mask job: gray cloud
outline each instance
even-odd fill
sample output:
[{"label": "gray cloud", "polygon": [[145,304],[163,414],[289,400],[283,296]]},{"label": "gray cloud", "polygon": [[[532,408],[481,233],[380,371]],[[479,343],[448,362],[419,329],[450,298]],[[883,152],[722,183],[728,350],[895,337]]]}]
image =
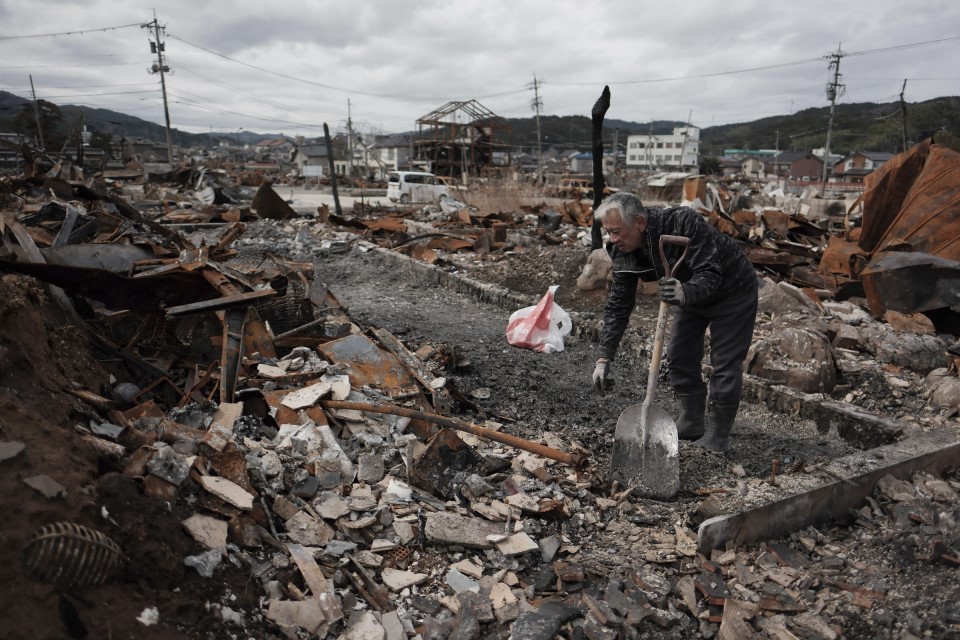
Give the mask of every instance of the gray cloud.
[{"label": "gray cloud", "polygon": [[[587,4],[570,0],[486,1],[257,2],[203,3],[171,0],[157,10],[160,23],[167,25],[171,116],[176,126],[193,131],[259,130],[315,135],[325,121],[337,129],[347,121],[347,100],[355,123],[389,132],[414,129],[416,118],[449,100],[475,99],[505,117],[528,117],[532,92],[524,90],[536,74],[542,81],[542,99],[547,115],[587,114],[604,84],[610,83],[614,98],[608,117],[630,120],[685,119],[692,110],[694,123],[702,126],[750,120],[826,104],[827,61],[822,57],[841,43],[846,51],[857,52],[960,35],[952,32],[960,22],[960,5],[946,1],[905,4],[890,0],[792,3],[695,1],[675,4],[616,0]],[[98,93],[102,95],[54,99],[119,110],[162,123],[162,107],[145,29],[136,28],[55,38],[0,39],[0,88],[28,97],[28,74],[32,74],[40,96]],[[897,95],[904,78],[908,78],[907,99],[913,101],[958,94],[960,41],[843,59],[844,101],[887,101]],[[93,0],[81,6],[68,2],[14,0],[0,4],[5,35],[50,33],[150,21],[153,11],[118,0]],[[744,73],[693,78],[701,75],[810,60],[806,63]],[[201,50],[192,44],[289,77],[265,73]],[[679,77],[687,79],[657,82],[640,81]]]}]

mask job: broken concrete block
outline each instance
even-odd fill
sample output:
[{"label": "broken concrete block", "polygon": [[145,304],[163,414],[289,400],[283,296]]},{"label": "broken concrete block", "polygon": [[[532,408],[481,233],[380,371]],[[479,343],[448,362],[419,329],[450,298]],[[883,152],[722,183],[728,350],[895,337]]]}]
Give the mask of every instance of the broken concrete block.
[{"label": "broken concrete block", "polygon": [[357,544],[349,541],[331,540],[325,548],[324,553],[329,556],[334,557],[338,557],[357,548]]},{"label": "broken concrete block", "polygon": [[334,538],[335,534],[334,530],[324,522],[316,520],[308,513],[301,511],[284,523],[288,537],[293,541],[304,546],[324,547]]},{"label": "broken concrete block", "polygon": [[859,331],[854,327],[846,324],[842,324],[837,327],[837,331],[832,343],[834,347],[843,349],[858,350],[860,347]]},{"label": "broken concrete block", "polygon": [[351,494],[346,498],[347,503],[352,510],[359,511],[367,511],[376,508],[378,501],[374,495],[371,487],[366,485],[354,485],[351,489]]},{"label": "broken concrete block", "polygon": [[381,481],[385,474],[385,468],[383,458],[381,455],[374,453],[365,453],[360,455],[358,459],[357,480],[369,484],[374,484]]},{"label": "broken concrete block", "polygon": [[195,568],[200,575],[206,578],[211,578],[215,570],[220,564],[224,554],[225,548],[220,547],[210,549],[200,554],[185,557],[183,562],[186,566]]},{"label": "broken concrete block", "polygon": [[518,600],[509,586],[501,582],[494,586],[490,593],[489,597],[497,621],[501,624],[505,624],[516,619],[519,614]]},{"label": "broken concrete block", "polygon": [[605,249],[601,248],[592,251],[589,256],[586,264],[576,282],[577,289],[583,291],[587,291],[605,288],[612,272],[612,261],[609,255]]},{"label": "broken concrete block", "polygon": [[477,590],[479,587],[477,581],[465,575],[454,567],[450,567],[445,577],[445,583],[452,588],[454,592],[458,593],[467,590]]},{"label": "broken concrete block", "polygon": [[331,386],[331,398],[334,400],[347,400],[351,391],[351,386],[349,376],[344,374],[342,375],[325,374],[321,377],[321,381]]},{"label": "broken concrete block", "polygon": [[325,616],[317,600],[309,598],[302,601],[271,600],[266,613],[266,617],[284,629],[294,632],[297,627],[309,633],[315,633],[320,626],[325,622]]},{"label": "broken concrete block", "polygon": [[282,495],[281,496],[277,496],[273,503],[272,508],[273,512],[286,521],[298,514],[300,510],[298,506]]},{"label": "broken concrete block", "polygon": [[39,492],[47,498],[66,497],[67,493],[65,487],[47,475],[38,475],[23,479],[28,486]]},{"label": "broken concrete block", "polygon": [[765,339],[755,342],[751,347],[747,357],[747,372],[762,378],[794,388],[808,393],[829,392],[836,386],[837,372],[832,348],[823,336],[808,330],[791,326],[787,327]]},{"label": "broken concrete block", "polygon": [[920,335],[909,333],[897,333],[891,326],[881,323],[873,323],[861,329],[861,342],[868,351],[873,354],[878,362],[890,363],[922,373],[926,373],[935,369],[947,366],[946,345],[938,336]]},{"label": "broken concrete block", "polygon": [[960,378],[955,377],[945,377],[940,380],[934,388],[930,398],[931,403],[934,407],[950,409],[955,409],[960,407]]},{"label": "broken concrete block", "polygon": [[170,446],[160,443],[154,446],[158,449],[146,466],[147,470],[152,474],[178,487],[185,481],[195,458],[178,455]]},{"label": "broken concrete block", "polygon": [[15,457],[25,449],[25,444],[21,442],[13,441],[11,442],[6,442],[0,443],[0,461],[4,461]]},{"label": "broken concrete block", "polygon": [[398,615],[396,611],[390,611],[382,614],[380,622],[385,632],[385,640],[407,640],[407,635]]},{"label": "broken concrete block", "polygon": [[465,559],[451,566],[464,574],[478,580],[483,576],[483,567],[479,566],[470,560]]},{"label": "broken concrete block", "polygon": [[[491,622],[495,619],[493,609],[489,598],[476,591],[470,590],[464,590],[457,593],[455,597],[461,612],[469,611],[476,620],[481,623]],[[462,628],[462,619],[461,625],[458,629],[458,633]]]},{"label": "broken concrete block", "polygon": [[429,541],[436,543],[462,546],[470,548],[491,548],[492,544],[488,538],[491,534],[495,536],[502,533],[502,527],[496,523],[490,522],[476,518],[468,518],[451,513],[443,512],[435,512],[427,515],[424,533]]},{"label": "broken concrete block", "polygon": [[394,521],[393,528],[398,538],[401,545],[406,545],[413,541],[416,536],[415,530],[410,523],[399,521]]},{"label": "broken concrete block", "polygon": [[539,542],[542,560],[547,563],[551,563],[562,545],[560,538],[556,535],[552,535],[541,539]]},{"label": "broken concrete block", "polygon": [[526,532],[521,531],[506,538],[496,543],[498,550],[506,556],[517,555],[539,549],[537,542],[532,539]]},{"label": "broken concrete block", "polygon": [[[789,313],[797,313],[812,314],[811,303],[805,295],[796,288],[789,285],[783,287],[764,279],[758,293],[758,312],[776,317]],[[791,290],[796,290],[796,294]]]},{"label": "broken concrete block", "polygon": [[200,483],[205,490],[224,501],[237,507],[246,510],[252,509],[253,505],[253,496],[237,484],[224,478],[213,476],[201,476]]},{"label": "broken concrete block", "polygon": [[320,399],[331,392],[332,388],[330,383],[321,381],[321,382],[299,389],[285,396],[281,402],[282,405],[294,410],[306,409],[314,405]]},{"label": "broken concrete block", "polygon": [[337,494],[331,491],[325,491],[311,503],[314,509],[322,518],[329,520],[336,520],[350,513],[351,509],[347,502]]},{"label": "broken concrete block", "polygon": [[390,568],[386,568],[381,573],[381,578],[384,584],[390,589],[395,592],[399,592],[406,588],[425,581],[429,576],[425,574]]},{"label": "broken concrete block", "polygon": [[199,543],[209,549],[226,547],[228,530],[228,523],[219,519],[204,515],[196,514],[185,520],[181,523],[188,533]]},{"label": "broken concrete block", "polygon": [[350,621],[345,632],[341,637],[345,640],[383,640],[386,636],[386,632],[383,626],[377,620],[372,612],[366,611]]}]

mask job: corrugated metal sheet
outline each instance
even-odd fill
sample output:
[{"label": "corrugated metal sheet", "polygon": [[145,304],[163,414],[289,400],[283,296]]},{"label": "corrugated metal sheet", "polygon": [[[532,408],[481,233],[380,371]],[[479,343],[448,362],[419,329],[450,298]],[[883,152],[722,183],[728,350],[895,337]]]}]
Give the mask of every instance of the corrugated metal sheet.
[{"label": "corrugated metal sheet", "polygon": [[895,157],[876,172],[867,177],[868,190],[864,196],[863,230],[858,243],[861,248],[870,253],[906,243],[915,250],[951,260],[960,260],[960,152],[927,141],[907,152]]}]

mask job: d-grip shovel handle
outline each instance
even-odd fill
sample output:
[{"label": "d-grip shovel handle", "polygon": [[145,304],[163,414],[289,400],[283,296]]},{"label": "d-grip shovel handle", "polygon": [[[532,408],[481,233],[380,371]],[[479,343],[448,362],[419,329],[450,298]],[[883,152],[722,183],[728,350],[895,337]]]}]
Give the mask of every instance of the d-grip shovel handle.
[{"label": "d-grip shovel handle", "polygon": [[[674,272],[678,269],[686,257],[690,242],[690,238],[682,236],[670,235],[662,235],[659,240],[659,250],[662,264],[664,268],[665,278],[670,278]],[[665,254],[665,245],[669,245],[667,244],[684,247],[684,250],[679,259],[671,266],[668,261]]]}]

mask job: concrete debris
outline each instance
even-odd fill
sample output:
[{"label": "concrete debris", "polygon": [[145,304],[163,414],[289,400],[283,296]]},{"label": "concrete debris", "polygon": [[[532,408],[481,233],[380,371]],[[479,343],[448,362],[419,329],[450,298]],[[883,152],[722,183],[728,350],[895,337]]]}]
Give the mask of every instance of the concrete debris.
[{"label": "concrete debris", "polygon": [[[173,528],[197,552],[175,560],[206,578],[241,570],[260,602],[242,615],[225,602],[207,608],[241,628],[256,618],[266,627],[246,634],[377,639],[510,637],[518,639],[672,637],[847,637],[857,615],[878,617],[900,574],[899,558],[871,567],[824,529],[839,519],[864,544],[896,531],[907,541],[904,554],[933,566],[958,566],[956,511],[960,496],[956,473],[917,446],[883,415],[902,398],[912,395],[947,418],[960,412],[957,340],[957,257],[939,237],[955,227],[955,216],[928,216],[931,198],[896,199],[909,173],[915,189],[947,187],[935,169],[955,166],[955,155],[930,145],[896,161],[904,170],[869,181],[861,205],[832,213],[814,199],[683,174],[652,176],[644,187],[660,194],[679,189],[710,223],[737,239],[762,275],[756,339],[745,361],[751,383],[782,410],[815,420],[823,432],[884,443],[859,454],[811,466],[796,452],[759,470],[745,460],[726,464],[729,482],[696,490],[703,500],[684,515],[601,484],[591,471],[554,454],[573,448],[579,461],[590,455],[571,433],[543,427],[533,443],[511,436],[510,419],[484,410],[501,387],[492,383],[458,389],[454,371],[471,366],[445,345],[408,346],[384,329],[360,326],[319,278],[314,259],[348,251],[411,256],[410,266],[443,281],[464,264],[485,265],[541,247],[583,242],[593,211],[582,199],[491,213],[450,197],[410,215],[359,205],[353,218],[322,211],[323,222],[303,217],[260,175],[255,192],[206,169],[182,169],[182,192],[154,185],[102,189],[81,208],[65,201],[76,194],[69,181],[37,192],[32,183],[0,184],[22,204],[0,217],[0,269],[45,280],[66,316],[103,352],[133,373],[136,381],[73,390],[79,433],[134,491],[194,513]],[[609,282],[609,257],[601,249],[591,253],[576,285],[582,291],[599,291]],[[960,615],[950,607],[901,624],[916,636],[956,629]],[[46,498],[66,498],[68,489],[45,474],[22,479]],[[22,442],[3,442],[0,460],[13,469],[31,455]],[[260,237],[242,239],[246,219],[269,218]],[[825,518],[772,531],[769,527],[815,511]],[[609,541],[630,546],[630,557],[602,554]],[[272,244],[281,236],[301,261],[281,256]],[[184,225],[212,225],[213,229],[189,238]],[[489,289],[482,296],[520,305],[508,295]],[[583,186],[569,182],[564,197],[580,196]],[[890,443],[906,448],[896,469]],[[158,624],[158,611],[137,618],[144,625]],[[946,438],[937,451],[953,452]]]}]

